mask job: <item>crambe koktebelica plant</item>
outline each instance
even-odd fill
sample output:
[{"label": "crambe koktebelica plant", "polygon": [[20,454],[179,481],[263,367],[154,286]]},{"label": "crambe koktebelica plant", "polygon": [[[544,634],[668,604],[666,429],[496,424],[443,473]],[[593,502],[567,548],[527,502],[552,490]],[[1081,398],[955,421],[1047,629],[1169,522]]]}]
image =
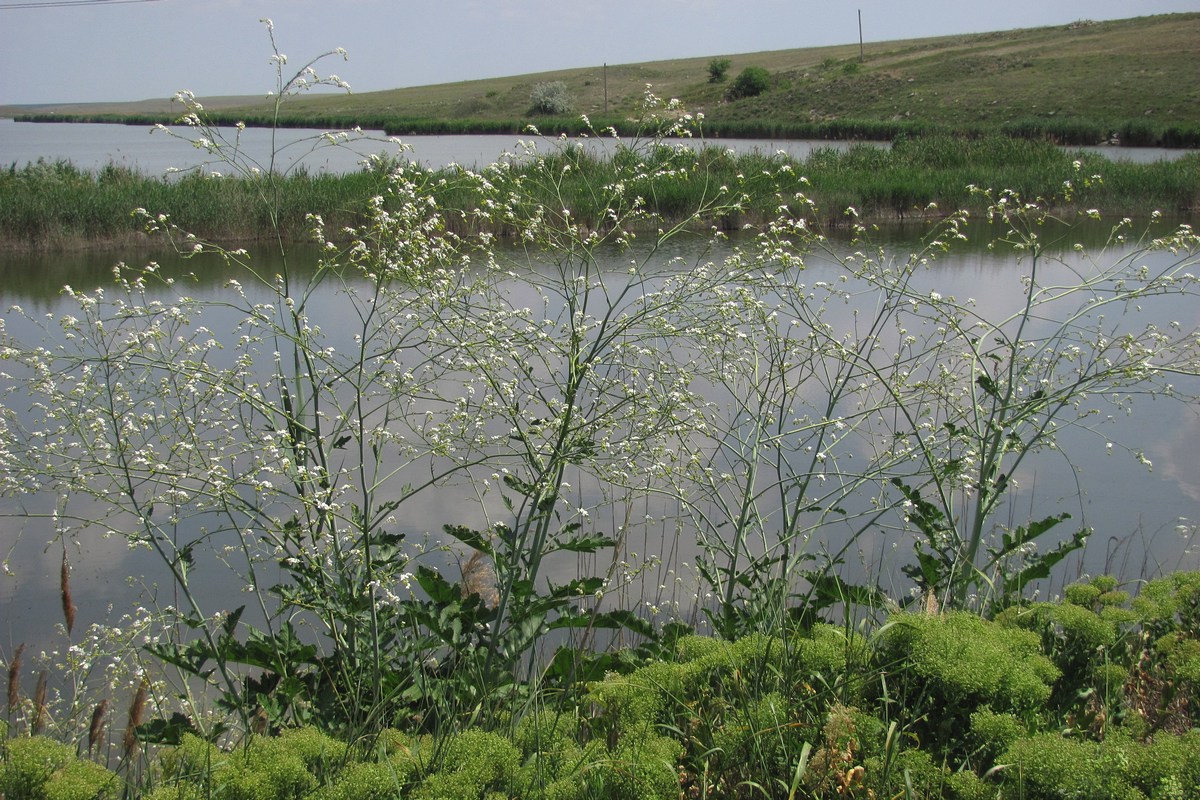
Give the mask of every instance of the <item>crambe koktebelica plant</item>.
[{"label": "crambe koktebelica plant", "polygon": [[[735,210],[741,197],[715,185],[693,212],[657,230],[636,191],[657,181],[705,179],[690,152],[658,144],[682,119],[673,110],[648,141],[617,144],[624,164],[617,180],[599,187],[610,213],[601,232],[575,225],[558,182],[588,156],[571,148],[443,177],[401,162],[360,228],[329,235],[313,220],[323,256],[313,271],[285,265],[276,276],[262,272],[249,254],[201,242],[150,212],[146,220],[193,257],[218,254],[231,277],[215,301],[192,299],[155,267],[118,269],[113,286],[93,291],[66,290],[78,309],[55,322],[66,333],[53,348],[10,346],[5,352],[35,411],[11,430],[24,446],[5,453],[7,491],[61,491],[80,537],[99,530],[157,552],[178,597],[168,638],[150,651],[188,676],[212,683],[244,729],[312,720],[349,733],[378,729],[403,713],[493,715],[495,692],[521,690],[515,678],[536,668],[531,653],[550,630],[632,626],[650,632],[627,608],[598,612],[605,593],[628,584],[639,563],[623,551],[599,571],[562,584],[546,582],[544,564],[556,553],[594,554],[621,546],[622,530],[599,532],[587,521],[589,504],[569,484],[631,508],[694,415],[688,362],[665,359],[677,321],[703,314],[705,288],[725,279],[700,260],[688,272],[657,262],[659,247],[701,219]],[[483,529],[452,525],[447,531],[467,546],[458,587],[434,565],[414,570],[400,519],[414,499],[445,490],[461,505],[462,486],[479,493]],[[430,187],[449,179],[478,194],[479,221],[514,231],[537,258],[518,266],[533,298],[517,298],[511,253],[500,260],[489,237],[468,243],[447,232]],[[195,590],[195,575],[215,559],[238,572],[249,602],[209,606]],[[643,229],[653,232],[626,272],[607,276],[595,264],[601,246],[628,247]],[[336,320],[319,320],[309,303],[319,287],[337,283],[345,301]],[[197,141],[250,180],[269,180],[213,136]],[[194,104],[185,118],[201,134],[211,130]],[[306,70],[279,85],[282,100]],[[569,661],[556,663],[567,680],[576,671]],[[418,600],[408,593],[415,580],[426,593]],[[317,627],[318,642],[302,634],[302,626]],[[721,328],[707,323],[701,332],[712,339]],[[439,680],[451,666],[460,681]]]},{"label": "crambe koktebelica plant", "polygon": [[[849,585],[827,569],[871,537],[905,529],[916,533],[915,562],[904,567],[928,602],[960,607],[982,602],[1002,607],[1085,542],[1086,528],[1038,553],[1049,532],[1071,515],[1059,507],[1024,524],[1004,525],[1004,504],[1029,456],[1057,449],[1060,431],[1067,426],[1103,432],[1104,404],[1129,412],[1133,397],[1142,393],[1186,402],[1190,396],[1177,385],[1200,372],[1197,331],[1170,319],[1169,301],[1195,293],[1196,235],[1186,226],[1107,263],[1082,248],[1047,250],[1044,236],[1067,237],[1072,229],[1051,217],[1052,201],[1025,202],[1006,192],[990,205],[994,249],[1015,254],[1022,275],[1020,301],[1008,308],[932,290],[921,276],[940,253],[966,237],[967,215],[955,213],[932,228],[922,248],[905,258],[861,244],[856,252],[832,245],[805,223],[811,205],[806,196],[780,197],[780,216],[759,229],[754,242],[727,259],[726,336],[718,349],[704,352],[710,379],[728,404],[712,412],[712,424],[694,440],[687,485],[676,487],[702,542],[701,574],[714,593],[714,622],[726,636],[753,629],[773,630],[787,609],[803,614],[832,602],[879,603],[875,588]],[[838,265],[835,280],[803,281],[802,258]],[[1128,220],[1112,232],[1111,243],[1128,246]],[[1129,448],[1148,467],[1140,450]]]},{"label": "crambe koktebelica plant", "polygon": [[[212,246],[173,228],[165,217],[144,213],[151,228],[164,231],[185,254],[217,253],[230,268],[227,298],[202,303],[182,293],[152,264],[143,270],[118,269],[114,286],[92,292],[66,290],[79,309],[58,321],[63,334],[60,347],[6,350],[34,403],[25,464],[6,472],[8,491],[56,490],[64,497],[63,516],[88,526],[73,535],[109,532],[157,552],[178,598],[170,637],[150,649],[188,676],[214,682],[246,730],[256,709],[276,724],[320,715],[333,726],[357,730],[396,693],[385,681],[396,671],[384,668],[391,642],[404,642],[373,601],[408,580],[397,536],[386,529],[400,486],[379,501],[379,456],[388,432],[386,399],[377,417],[376,404],[389,387],[369,382],[390,365],[381,332],[407,313],[403,306],[382,307],[370,288],[358,298],[359,321],[345,351],[329,345],[307,315],[306,302],[323,283],[343,277],[327,265],[298,271],[288,265],[286,243],[277,239],[283,266],[277,275],[260,272],[247,253]],[[267,163],[257,164],[206,120],[200,103],[183,91],[184,116],[194,142],[240,178],[255,183],[268,210],[277,210],[280,172],[275,151]],[[401,237],[397,219],[413,227],[406,240],[407,268],[457,262],[452,242],[437,240],[438,217],[411,213],[392,217],[391,234]],[[194,592],[196,570],[211,569],[213,556],[239,571],[251,602],[206,607]],[[318,78],[312,60],[290,77],[272,34],[276,113],[287,97],[320,83],[345,86],[337,77]],[[332,651],[327,655],[297,634],[292,614],[316,616]],[[396,275],[395,264],[371,274],[375,293]],[[349,467],[339,453],[352,441],[360,463]],[[293,580],[271,592],[278,564]],[[315,144],[339,142],[342,137],[332,134],[314,139]],[[414,296],[424,319],[427,302]],[[248,604],[254,624],[241,620]],[[403,343],[404,330],[388,340]]]},{"label": "crambe koktebelica plant", "polygon": [[[1015,308],[988,313],[976,299],[915,289],[909,278],[918,264],[895,265],[882,258],[863,257],[854,273],[894,306],[888,331],[865,348],[844,354],[861,373],[879,410],[871,412],[887,432],[887,451],[904,467],[889,479],[898,492],[905,523],[917,530],[916,563],[906,570],[929,596],[955,608],[971,605],[973,599],[1000,607],[1017,600],[1028,582],[1048,576],[1051,567],[1082,546],[1089,532],[1085,527],[1046,552],[1037,552],[1037,540],[1071,515],[1063,510],[1005,530],[997,517],[1029,456],[1057,449],[1060,431],[1068,427],[1102,432],[1109,411],[1129,413],[1136,395],[1189,401],[1175,384],[1200,373],[1200,335],[1169,317],[1169,307],[1157,301],[1194,295],[1197,237],[1188,226],[1132,249],[1112,264],[1076,245],[1063,256],[1046,241],[1072,235],[1052,214],[1053,199],[1024,200],[1010,191],[991,197],[987,223],[997,228],[991,247],[1013,253],[1021,270],[1022,296]],[[1109,244],[1127,244],[1129,220],[1114,226]],[[1151,465],[1139,449],[1129,449],[1146,468]],[[1062,453],[1066,469],[1073,469],[1069,453]]]}]

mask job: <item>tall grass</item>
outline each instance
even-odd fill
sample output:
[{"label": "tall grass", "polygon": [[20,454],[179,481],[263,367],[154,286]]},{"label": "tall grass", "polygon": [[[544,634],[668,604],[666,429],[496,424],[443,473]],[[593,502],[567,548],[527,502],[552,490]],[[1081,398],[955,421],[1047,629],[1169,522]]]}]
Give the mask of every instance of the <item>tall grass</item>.
[{"label": "tall grass", "polygon": [[[271,216],[261,202],[262,183],[252,179],[215,177],[196,171],[168,179],[147,176],[121,166],[109,165],[97,171],[82,170],[67,162],[35,162],[18,169],[15,165],[0,173],[0,238],[8,244],[35,247],[77,246],[91,242],[137,242],[141,237],[143,223],[131,213],[138,208],[152,208],[180,223],[200,237],[242,240],[261,239],[274,229]],[[377,173],[364,172],[341,175],[298,172],[281,179],[279,186],[279,230],[286,238],[299,239],[308,236],[307,213],[319,213],[334,224],[350,224],[362,218],[368,199],[381,189],[385,179]]]},{"label": "tall grass", "polygon": [[[891,141],[903,136],[953,136],[978,138],[999,135],[1017,139],[1043,140],[1066,146],[1092,145],[1111,141],[1130,147],[1200,148],[1200,125],[1192,123],[1169,123],[1147,120],[1100,120],[1081,118],[1048,119],[1031,117],[990,126],[974,124],[953,124],[914,120],[839,119],[806,121],[789,119],[725,119],[705,121],[705,132],[709,137],[732,138],[799,139],[847,141]],[[275,118],[267,114],[214,111],[210,116],[215,125],[233,126],[240,122],[251,127],[305,128],[339,130],[358,128],[384,131],[388,136],[492,134],[521,135],[531,124],[547,134],[584,135],[593,129],[612,129],[625,136],[637,132],[637,123],[624,116],[592,114],[590,125],[571,115],[489,119],[408,117],[374,113],[313,113]],[[111,114],[35,113],[14,116],[15,121],[47,123],[98,123],[136,125],[170,124],[175,121],[169,114]]]},{"label": "tall grass", "polygon": [[[983,208],[968,186],[1005,186],[1028,196],[1052,196],[1077,173],[1076,162],[1087,172],[1104,178],[1078,191],[1070,201],[1078,207],[1137,217],[1156,210],[1174,214],[1193,213],[1200,205],[1200,155],[1145,164],[1109,160],[1097,155],[1067,152],[1049,142],[1001,137],[969,138],[942,136],[900,136],[890,149],[862,144],[845,150],[819,149],[802,161],[758,153],[734,154],[711,142],[694,152],[682,152],[676,143],[664,142],[656,152],[638,154],[650,167],[669,158],[698,176],[696,180],[647,177],[636,187],[653,213],[666,222],[680,218],[718,186],[740,186],[747,194],[741,210],[708,222],[732,228],[774,213],[780,197],[802,192],[816,205],[812,222],[836,225],[849,205],[866,217],[885,220],[927,215],[930,203],[946,210]],[[40,162],[0,172],[0,240],[12,245],[51,247],[89,242],[138,240],[141,224],[129,214],[136,207],[152,208],[201,237],[234,240],[262,239],[275,229],[258,196],[263,187],[255,178],[213,178],[197,171],[172,180],[149,177],[113,164],[93,173],[62,162]],[[360,224],[370,202],[386,185],[386,169],[375,169],[340,175],[298,172],[277,181],[279,233],[294,241],[308,236],[307,214],[319,214],[332,227]],[[605,157],[583,147],[552,156],[573,166],[551,190],[531,196],[530,201],[548,203],[567,199],[580,222],[601,228],[609,209],[595,187],[616,181],[630,152],[617,149]],[[447,223],[461,232],[473,229],[463,216],[472,210],[472,196],[447,170],[429,172],[430,191],[442,207],[451,210]],[[767,191],[756,187],[755,176],[787,166],[782,179]]]}]

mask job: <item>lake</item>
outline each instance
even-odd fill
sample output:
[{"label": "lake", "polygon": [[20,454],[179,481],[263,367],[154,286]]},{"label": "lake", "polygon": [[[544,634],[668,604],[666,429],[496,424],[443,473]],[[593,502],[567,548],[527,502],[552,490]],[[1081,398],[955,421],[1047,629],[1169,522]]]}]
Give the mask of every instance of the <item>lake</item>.
[{"label": "lake", "polygon": [[[144,125],[130,126],[112,124],[26,123],[0,118],[0,165],[22,165],[40,158],[69,160],[81,169],[98,169],[110,163],[129,167],[153,176],[174,169],[186,170],[205,165],[204,155],[188,143]],[[336,147],[324,146],[314,130],[282,129],[274,133],[286,166],[300,164],[312,171],[344,172],[358,169],[362,160],[372,154],[395,155],[399,148],[380,131],[365,131],[357,143],[342,143]],[[506,152],[516,151],[518,140],[535,138],[506,135],[475,135],[445,136],[414,135],[399,138],[410,149],[406,157],[435,169],[454,163],[469,166],[491,164]],[[780,150],[801,159],[817,148],[848,148],[845,142],[721,139],[710,142],[742,152],[757,150],[772,153]],[[249,127],[239,135],[243,151],[262,161],[271,153],[271,130]],[[231,143],[238,135],[236,129],[222,129]],[[175,128],[185,134],[187,128]]]},{"label": "lake", "polygon": [[[21,165],[42,158],[68,160],[81,169],[98,169],[110,163],[136,169],[148,175],[161,175],[172,169],[188,170],[206,166],[204,154],[186,142],[142,125],[14,122],[10,119],[0,119],[0,166]],[[323,146],[316,130],[283,129],[276,132],[278,146],[287,167],[299,163],[310,170],[339,173],[356,170],[363,159],[372,154],[396,155],[397,147],[378,131],[365,131],[361,141],[336,147]],[[503,135],[405,136],[400,140],[411,149],[407,157],[435,169],[454,163],[471,167],[494,162],[501,154],[515,150],[520,137]],[[690,140],[743,152],[785,153],[802,160],[818,148],[847,149],[848,142],[738,139]],[[1190,151],[1158,148],[1077,147],[1113,158],[1144,162],[1180,157]],[[249,128],[241,133],[240,147],[255,158],[264,162],[271,151],[271,130]],[[231,143],[238,138],[235,129],[222,129]],[[180,133],[187,133],[187,128],[176,128]],[[207,166],[219,170],[225,166]],[[887,143],[871,143],[883,147]]]},{"label": "lake", "polygon": [[[1015,487],[995,523],[1011,526],[1063,512],[1072,514],[1062,533],[1087,525],[1097,529],[1086,551],[1069,559],[1040,590],[1045,596],[1082,575],[1112,571],[1128,582],[1197,564],[1196,539],[1200,507],[1200,476],[1195,455],[1200,449],[1200,408],[1192,404],[1141,396],[1129,414],[1096,397],[1096,424],[1063,431],[1059,448],[1028,459],[1011,478]],[[107,525],[85,529],[61,511],[66,503],[86,516],[88,506],[68,497],[29,495],[0,500],[6,571],[0,579],[0,647],[7,652],[20,641],[36,649],[56,646],[48,627],[58,619],[58,574],[63,545],[54,543],[56,529],[69,537],[80,628],[90,622],[114,622],[137,603],[160,607],[177,602],[156,556],[103,533]],[[59,291],[66,284],[79,291],[112,283],[111,269],[122,254],[90,252],[66,255],[6,254],[0,262],[0,297],[6,335],[31,343],[44,340],[49,347],[66,341],[59,319],[78,312],[78,305]],[[589,526],[597,532],[611,532],[633,513],[646,523],[634,525],[628,551],[659,557],[640,579],[641,609],[671,605],[671,585],[695,562],[698,518],[647,496],[626,508],[595,486],[580,483],[571,502],[590,509]],[[914,274],[916,292],[973,299],[982,317],[1002,317],[1022,304],[1025,264],[1010,253],[986,248],[987,230],[978,230],[973,241]],[[481,496],[478,483],[466,480],[406,500],[400,528],[413,539],[437,535],[446,523],[484,527],[505,514],[496,494]],[[912,539],[891,523],[861,535],[846,555],[848,575],[879,577],[889,590],[900,595],[909,590],[897,568],[911,553]],[[215,304],[231,298],[228,280],[240,274],[215,262],[181,262],[163,254],[152,254],[164,272],[196,272],[197,281],[151,288],[146,300],[177,304],[182,293]],[[326,281],[308,301],[308,312],[338,346],[353,344],[344,322],[352,317],[346,291],[366,288],[361,284]],[[213,542],[205,560],[196,569],[206,607],[226,608],[243,603],[243,581],[220,565],[221,542]],[[686,240],[654,255],[650,266],[669,277],[671,264],[719,263],[739,241],[710,249],[707,243]],[[520,266],[507,288],[514,310],[540,307],[532,278],[542,267],[519,250],[501,249],[500,255]],[[861,285],[829,310],[831,323],[851,330],[876,301]],[[1165,298],[1155,313],[1187,330],[1200,326],[1200,308],[1192,297]],[[814,287],[839,283],[846,269],[828,256],[813,254],[798,279]],[[1072,248],[1073,239],[1057,244],[1052,274],[1067,281],[1096,267]],[[918,245],[921,231],[897,229],[880,233],[883,252],[902,261]],[[1106,228],[1096,225],[1086,237],[1101,266],[1119,262],[1133,251],[1127,244],[1103,248]],[[629,253],[601,251],[597,268],[618,287],[629,266]],[[221,337],[239,323],[240,315],[211,304],[200,321]],[[813,552],[835,552],[845,544],[842,527],[830,523],[807,542]],[[389,478],[395,486],[419,482],[433,467],[420,462]],[[317,255],[301,247],[293,253],[291,269],[310,275]],[[265,275],[280,269],[267,253],[255,255]],[[28,407],[19,394],[9,395],[6,404],[19,415]],[[270,300],[241,275],[251,302]],[[850,498],[851,515],[871,506],[868,497]],[[1179,391],[1200,393],[1196,380],[1180,377]],[[178,535],[207,538],[185,520]],[[731,401],[719,390],[711,397],[715,408]],[[847,256],[855,246],[835,242],[835,252]],[[556,318],[562,310],[546,306],[546,318]],[[1134,456],[1135,450],[1154,466],[1150,470]],[[767,505],[761,511],[770,518],[779,512]],[[575,561],[558,567],[569,572]]]}]

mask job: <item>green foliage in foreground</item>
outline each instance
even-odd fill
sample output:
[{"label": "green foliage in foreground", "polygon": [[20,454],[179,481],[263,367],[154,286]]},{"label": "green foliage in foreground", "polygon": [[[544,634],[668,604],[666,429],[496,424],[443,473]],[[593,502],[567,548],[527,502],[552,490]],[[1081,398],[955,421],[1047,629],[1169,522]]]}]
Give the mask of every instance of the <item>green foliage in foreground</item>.
[{"label": "green foliage in foreground", "polygon": [[[838,224],[850,206],[863,218],[884,220],[927,216],[931,204],[948,211],[963,208],[982,215],[986,203],[970,186],[1002,186],[1028,197],[1052,196],[1081,174],[1102,177],[1079,186],[1070,203],[1076,207],[1123,215],[1145,215],[1154,210],[1184,214],[1200,208],[1200,155],[1144,164],[1108,160],[1100,156],[1067,152],[1046,142],[995,137],[981,139],[929,136],[899,138],[889,150],[870,145],[816,151],[804,161],[759,154],[736,155],[713,144],[693,151],[664,142],[649,154],[618,146],[607,157],[580,150],[550,157],[570,171],[530,201],[553,206],[568,201],[578,222],[600,228],[613,211],[594,187],[620,181],[636,158],[650,176],[633,188],[653,218],[669,223],[684,219],[720,184],[745,194],[739,207],[707,221],[730,229],[773,216],[780,200],[802,192],[814,205],[815,224]],[[109,241],[127,242],[143,239],[142,222],[130,213],[137,208],[150,209],[201,238],[237,241],[271,238],[277,233],[290,240],[308,238],[310,213],[320,216],[331,231],[365,222],[372,198],[386,190],[386,165],[341,176],[300,171],[285,176],[217,177],[197,171],[172,180],[149,177],[115,165],[90,173],[66,163],[39,163],[0,171],[0,244],[42,247]],[[449,226],[469,230],[462,216],[474,211],[477,198],[457,191],[456,170],[439,170],[425,175],[428,192],[447,213]],[[781,177],[768,188],[757,180],[767,169]],[[519,161],[513,165],[518,174],[534,168]],[[516,231],[500,226],[491,232],[510,235]]]},{"label": "green foliage in foreground", "polygon": [[[1015,606],[995,622],[961,612],[895,614],[876,627],[856,630],[824,624],[728,641],[693,635],[680,637],[661,657],[578,687],[579,692],[524,709],[501,728],[419,733],[393,728],[347,743],[311,727],[292,728],[221,747],[192,734],[157,752],[140,779],[76,757],[74,747],[39,736],[10,738],[0,747],[0,789],[7,800],[114,800],[125,791],[154,800],[205,798],[212,800],[382,800],[386,798],[524,798],[641,800],[679,797],[879,797],[1044,799],[1070,797],[1139,800],[1200,798],[1200,712],[1193,669],[1159,646],[1165,636],[1190,647],[1199,642],[1195,599],[1200,573],[1180,573],[1152,581],[1132,603],[1105,577],[1069,586],[1062,601]],[[1080,685],[1107,667],[1122,671],[1121,689],[1106,699]],[[1073,705],[1053,702],[1065,686],[1075,687]],[[1083,678],[1056,669],[1066,658],[1083,670]],[[1094,711],[1108,701],[1109,721]],[[1166,707],[1146,702],[1171,695]]]}]

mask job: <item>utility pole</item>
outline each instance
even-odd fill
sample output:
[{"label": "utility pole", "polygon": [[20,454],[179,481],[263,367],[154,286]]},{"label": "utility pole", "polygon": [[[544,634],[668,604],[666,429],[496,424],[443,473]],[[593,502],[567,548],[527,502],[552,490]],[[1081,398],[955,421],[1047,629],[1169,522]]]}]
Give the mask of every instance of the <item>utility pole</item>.
[{"label": "utility pole", "polygon": [[608,112],[608,102],[607,79],[607,65],[605,61],[603,68],[603,76],[604,98],[604,112],[606,116]]},{"label": "utility pole", "polygon": [[865,60],[864,53],[863,42],[862,17],[861,8],[858,11],[858,22],[860,45],[860,63]]}]

